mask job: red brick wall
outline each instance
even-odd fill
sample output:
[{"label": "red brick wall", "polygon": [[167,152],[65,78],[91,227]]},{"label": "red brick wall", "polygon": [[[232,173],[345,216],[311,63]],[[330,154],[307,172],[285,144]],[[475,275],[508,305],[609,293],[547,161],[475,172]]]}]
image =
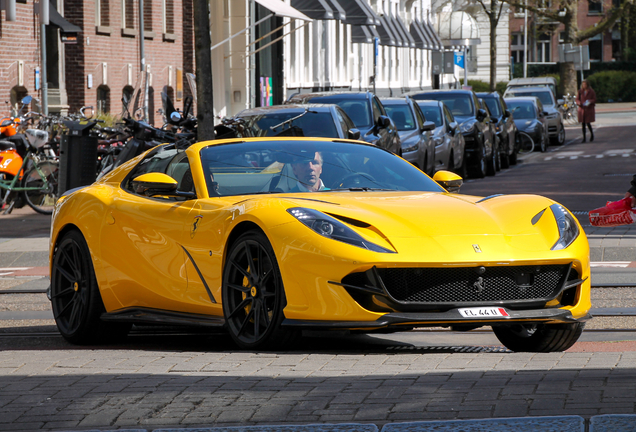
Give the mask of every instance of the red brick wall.
[{"label": "red brick wall", "polygon": [[[119,115],[122,110],[122,90],[127,84],[128,64],[132,64],[132,86],[136,83],[140,68],[139,40],[138,36],[122,36],[123,0],[109,0],[109,32],[97,32],[95,13],[96,2],[88,2],[81,0],[64,0],[64,15],[67,20],[83,29],[76,45],[65,45],[65,78],[70,111],[74,112],[83,106],[97,106],[97,89],[102,83],[102,64],[107,63],[106,84],[110,90],[110,112]],[[169,66],[172,66],[172,86],[176,92],[176,68],[192,71],[194,67],[192,27],[192,0],[173,0],[174,38],[167,40],[163,34],[162,0],[144,0],[152,4],[152,36],[145,39],[145,52],[146,62],[150,67],[154,96],[150,106],[154,106],[154,119],[157,124],[161,124],[161,118],[155,111],[161,107],[161,91],[169,82]],[[4,101],[9,101],[11,88],[17,85],[17,60],[24,60],[24,85],[30,94],[35,95],[34,70],[40,63],[39,40],[39,25],[33,12],[34,4],[32,0],[28,0],[28,4],[17,3],[17,22],[7,22],[3,11],[0,18],[0,115],[6,115],[8,110]],[[138,2],[135,0],[135,33],[138,33]],[[87,77],[91,73],[93,77],[93,88],[88,88]],[[175,106],[181,107],[184,102],[174,100]],[[189,49],[188,53],[184,57],[184,51]],[[184,82],[184,90],[188,87]]]},{"label": "red brick wall", "polygon": [[35,90],[35,69],[40,63],[39,40],[39,22],[33,12],[34,5],[32,1],[26,4],[18,2],[16,8],[17,21],[11,22],[6,22],[6,12],[0,12],[0,116],[8,116],[10,109],[9,105],[11,89],[18,85],[18,61],[24,61],[23,69],[24,73],[23,83],[28,93],[35,97],[41,97]]}]

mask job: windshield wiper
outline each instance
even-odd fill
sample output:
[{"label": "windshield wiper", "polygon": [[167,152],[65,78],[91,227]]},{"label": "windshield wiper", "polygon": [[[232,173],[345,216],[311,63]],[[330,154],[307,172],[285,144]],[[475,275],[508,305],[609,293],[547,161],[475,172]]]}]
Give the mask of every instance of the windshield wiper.
[{"label": "windshield wiper", "polygon": [[381,188],[359,187],[351,187],[349,188],[337,188],[319,191],[319,192],[340,191],[396,191],[395,189]]},{"label": "windshield wiper", "polygon": [[302,117],[308,113],[319,113],[315,111],[310,111],[309,108],[305,108],[305,111],[299,115],[295,117],[286,120],[282,122],[281,123],[270,127],[270,130],[274,131],[278,128],[287,125],[285,124],[290,124],[294,121]]}]

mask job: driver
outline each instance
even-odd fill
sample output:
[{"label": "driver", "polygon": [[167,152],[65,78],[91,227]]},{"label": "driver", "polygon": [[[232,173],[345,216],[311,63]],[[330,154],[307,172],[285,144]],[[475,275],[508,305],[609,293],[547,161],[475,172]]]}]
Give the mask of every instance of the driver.
[{"label": "driver", "polygon": [[321,152],[315,151],[313,159],[304,158],[292,162],[292,170],[298,181],[296,185],[290,189],[290,192],[313,192],[317,191],[328,190],[320,178],[322,172],[323,160]]}]

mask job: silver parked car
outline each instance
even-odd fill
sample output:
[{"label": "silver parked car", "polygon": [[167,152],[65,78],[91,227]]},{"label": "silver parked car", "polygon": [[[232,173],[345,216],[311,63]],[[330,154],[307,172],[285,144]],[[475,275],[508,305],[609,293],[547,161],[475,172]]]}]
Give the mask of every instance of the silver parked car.
[{"label": "silver parked car", "polygon": [[431,132],[435,127],[434,123],[426,120],[424,115],[416,103],[407,96],[399,98],[382,98],[381,101],[387,113],[397,127],[402,147],[402,157],[416,166],[429,175],[433,175],[435,171],[435,149],[431,137]]},{"label": "silver parked car", "polygon": [[435,148],[435,170],[449,170],[454,171],[462,177],[466,177],[464,156],[465,144],[463,134],[459,132],[458,125],[453,115],[446,105],[442,101],[428,100],[415,101],[423,113],[426,120],[435,123],[435,128],[432,134],[432,138]]},{"label": "silver parked car", "polygon": [[516,88],[508,88],[504,94],[504,98],[523,97],[533,96],[539,98],[546,113],[546,118],[548,125],[548,131],[551,143],[561,145],[565,142],[565,131],[562,113],[560,107],[551,90],[547,87],[518,87]]}]

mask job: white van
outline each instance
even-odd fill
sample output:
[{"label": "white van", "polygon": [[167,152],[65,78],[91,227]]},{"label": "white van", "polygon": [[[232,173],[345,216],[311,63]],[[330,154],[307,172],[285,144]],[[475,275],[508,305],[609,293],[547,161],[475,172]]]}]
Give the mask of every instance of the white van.
[{"label": "white van", "polygon": [[509,89],[523,87],[549,87],[553,94],[555,99],[557,98],[557,82],[555,78],[551,77],[535,77],[531,78],[518,78],[510,80],[507,86],[506,93]]}]

